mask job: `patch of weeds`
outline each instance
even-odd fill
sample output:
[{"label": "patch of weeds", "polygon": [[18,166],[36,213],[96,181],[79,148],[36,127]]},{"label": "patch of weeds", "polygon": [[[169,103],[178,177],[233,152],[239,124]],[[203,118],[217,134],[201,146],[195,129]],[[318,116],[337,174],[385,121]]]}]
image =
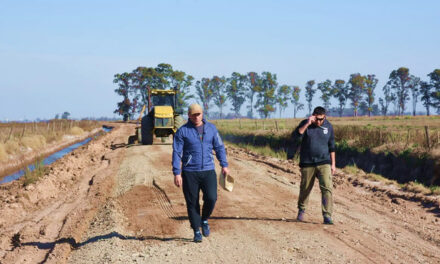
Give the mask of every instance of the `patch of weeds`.
[{"label": "patch of weeds", "polygon": [[404,184],[402,188],[403,190],[415,193],[428,194],[432,193],[431,192],[431,190],[422,184],[417,182],[410,182],[405,184]]},{"label": "patch of weeds", "polygon": [[287,156],[286,152],[283,150],[279,150],[277,151],[273,149],[268,145],[264,146],[255,146],[250,144],[238,143],[238,144],[225,140],[226,141],[230,144],[241,148],[246,149],[259,154],[261,155],[273,157],[280,159],[285,160]]},{"label": "patch of weeds", "polygon": [[27,169],[26,167],[25,173],[23,176],[23,185],[25,186],[29,185],[38,181],[38,179],[46,173],[47,169],[44,165],[43,159],[38,159],[34,164],[34,170],[31,171],[28,166]]},{"label": "patch of weeds", "polygon": [[430,186],[429,188],[431,192],[432,195],[440,195],[440,186]]},{"label": "patch of weeds", "polygon": [[404,150],[398,155],[408,161],[409,158],[413,150],[412,148],[408,148]]},{"label": "patch of weeds", "polygon": [[370,180],[375,181],[382,182],[388,185],[394,184],[397,185],[397,182],[384,177],[381,175],[374,173],[367,173],[365,177]]},{"label": "patch of weeds", "polygon": [[342,170],[347,173],[352,174],[356,174],[360,171],[358,167],[355,165],[348,165],[346,166],[342,169]]}]

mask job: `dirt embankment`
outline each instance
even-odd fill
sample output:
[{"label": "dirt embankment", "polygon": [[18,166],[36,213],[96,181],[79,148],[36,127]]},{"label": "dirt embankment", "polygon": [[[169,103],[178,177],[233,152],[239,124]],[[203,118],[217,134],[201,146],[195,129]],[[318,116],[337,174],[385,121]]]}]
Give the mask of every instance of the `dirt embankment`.
[{"label": "dirt embankment", "polygon": [[171,169],[171,144],[124,147],[128,136],[132,131],[132,126],[122,125],[109,134],[56,163],[49,174],[42,181],[23,190],[15,183],[1,189],[0,263],[166,263],[429,263],[440,263],[440,222],[439,197],[415,196],[379,182],[373,182],[356,175],[348,175],[339,171],[334,177],[334,226],[324,226],[322,222],[319,188],[315,187],[311,195],[305,223],[295,221],[299,184],[299,169],[295,164],[254,154],[237,148],[228,147],[229,166],[237,182],[232,193],[219,189],[216,208],[210,222],[213,233],[200,244],[193,243],[181,189],[173,185]]},{"label": "dirt embankment", "polygon": [[49,260],[54,256],[61,259],[66,258],[71,249],[71,242],[81,237],[83,231],[87,229],[88,223],[102,203],[106,199],[113,185],[113,179],[111,175],[115,173],[123,156],[124,144],[127,135],[133,128],[129,126],[121,126],[117,125],[113,131],[68,154],[51,166],[48,173],[36,183],[23,188],[21,181],[16,181],[0,186],[0,263],[34,263]]}]

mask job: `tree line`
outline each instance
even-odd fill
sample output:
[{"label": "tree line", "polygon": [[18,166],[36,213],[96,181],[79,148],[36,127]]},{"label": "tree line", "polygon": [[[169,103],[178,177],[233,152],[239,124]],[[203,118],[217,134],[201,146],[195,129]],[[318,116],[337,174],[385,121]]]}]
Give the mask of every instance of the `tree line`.
[{"label": "tree line", "polygon": [[[398,115],[403,115],[407,109],[409,100],[412,100],[412,114],[416,115],[417,102],[421,101],[426,110],[426,114],[430,116],[430,106],[440,113],[440,69],[436,69],[427,75],[429,79],[424,81],[410,73],[408,68],[402,67],[392,71],[387,82],[383,87],[383,97],[376,100],[375,92],[378,80],[374,74],[363,75],[359,73],[351,74],[347,81],[340,79],[332,81],[328,79],[319,83],[314,80],[310,80],[304,85],[305,101],[299,97],[302,90],[299,86],[283,84],[279,86],[276,74],[265,71],[261,73],[251,72],[244,74],[234,72],[229,76],[219,76],[205,77],[195,81],[193,76],[189,75],[182,71],[174,70],[171,65],[163,63],[153,67],[138,67],[131,72],[127,72],[115,74],[113,82],[119,87],[114,91],[123,98],[117,105],[116,113],[123,116],[124,120],[132,119],[148,101],[148,94],[151,89],[175,89],[177,93],[177,111],[184,111],[188,105],[188,100],[195,99],[202,105],[208,118],[212,112],[212,106],[217,106],[219,111],[218,118],[224,118],[224,108],[229,101],[233,117],[241,117],[240,113],[243,106],[247,101],[247,117],[252,118],[257,114],[262,118],[267,118],[279,111],[280,117],[291,102],[294,118],[306,105],[309,115],[312,110],[312,101],[319,90],[323,106],[341,116],[346,115],[347,110],[346,105],[350,104],[351,115],[357,116],[361,113],[370,115],[387,115],[391,113]],[[333,109],[330,101],[333,97],[338,103]],[[196,95],[191,93],[191,87],[195,88]],[[395,109],[390,109],[392,104]]]}]

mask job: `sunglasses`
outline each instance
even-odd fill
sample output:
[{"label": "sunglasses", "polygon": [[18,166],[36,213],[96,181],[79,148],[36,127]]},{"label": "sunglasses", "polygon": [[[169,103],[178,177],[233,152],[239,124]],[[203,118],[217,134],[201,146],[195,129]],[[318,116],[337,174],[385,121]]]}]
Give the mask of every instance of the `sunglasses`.
[{"label": "sunglasses", "polygon": [[326,118],[325,117],[323,118],[316,118],[317,121],[322,121]]}]

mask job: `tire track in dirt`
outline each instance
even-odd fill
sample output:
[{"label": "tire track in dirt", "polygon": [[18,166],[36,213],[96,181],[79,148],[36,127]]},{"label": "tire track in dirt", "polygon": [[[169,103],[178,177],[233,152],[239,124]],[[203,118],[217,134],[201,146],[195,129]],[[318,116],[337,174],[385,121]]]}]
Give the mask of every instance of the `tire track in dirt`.
[{"label": "tire track in dirt", "polygon": [[[9,232],[12,236],[15,246],[4,254],[2,260],[6,263],[56,263],[63,262],[64,256],[70,252],[70,247],[76,244],[75,238],[81,230],[81,221],[87,223],[87,212],[93,212],[93,206],[103,197],[101,187],[107,186],[105,180],[109,170],[110,159],[104,158],[111,150],[109,146],[111,140],[124,133],[124,129],[117,128],[113,132],[98,139],[64,157],[50,166],[50,173],[25,190],[16,190],[20,193],[27,191],[24,196],[27,200],[22,201],[26,211],[14,217],[19,220],[8,226],[8,230],[2,230],[2,241]],[[91,164],[80,173],[77,172],[81,167],[73,165],[72,161],[79,161],[83,164]],[[16,183],[12,183],[9,187],[15,187]],[[118,164],[115,160],[114,166]]]},{"label": "tire track in dirt", "polygon": [[[246,155],[243,151],[230,148],[229,152],[230,169],[236,180],[234,191],[230,193],[219,189],[216,208],[210,222],[213,234],[200,244],[190,243],[192,235],[186,215],[184,200],[181,189],[173,186],[171,167],[171,146],[155,145],[128,147],[126,160],[118,175],[119,185],[112,199],[115,206],[102,211],[95,222],[104,222],[90,228],[86,244],[71,255],[70,263],[93,263],[100,262],[125,263],[130,262],[153,263],[185,263],[201,261],[205,263],[387,263],[399,263],[403,261],[418,263],[438,263],[438,247],[432,242],[405,228],[403,223],[387,213],[391,209],[382,203],[383,197],[375,197],[372,191],[353,186],[341,174],[335,187],[335,226],[322,226],[320,190],[316,185],[311,195],[305,223],[295,221],[299,184],[299,171],[295,164],[270,158],[261,158],[257,155]],[[424,210],[417,204],[411,203],[417,214]],[[417,223],[409,214],[408,223]],[[358,195],[357,190],[362,190],[365,196]],[[96,242],[95,237],[104,237]]]},{"label": "tire track in dirt", "polygon": [[[163,162],[159,155],[165,155],[167,162],[169,154],[163,151],[164,146],[130,146],[126,152],[126,156],[118,170],[115,189],[111,199],[108,203],[113,205],[105,206],[94,220],[85,241],[93,241],[97,237],[104,237],[104,239],[91,243],[85,244],[71,255],[68,263],[93,263],[105,261],[113,258],[116,244],[122,247],[126,243],[144,241],[166,241],[177,233],[176,227],[181,226],[181,222],[176,220],[178,215],[175,211],[170,198],[162,185],[165,178],[172,179],[171,171],[163,170],[164,166],[170,167],[170,163]],[[123,259],[128,256],[121,253]]]}]

